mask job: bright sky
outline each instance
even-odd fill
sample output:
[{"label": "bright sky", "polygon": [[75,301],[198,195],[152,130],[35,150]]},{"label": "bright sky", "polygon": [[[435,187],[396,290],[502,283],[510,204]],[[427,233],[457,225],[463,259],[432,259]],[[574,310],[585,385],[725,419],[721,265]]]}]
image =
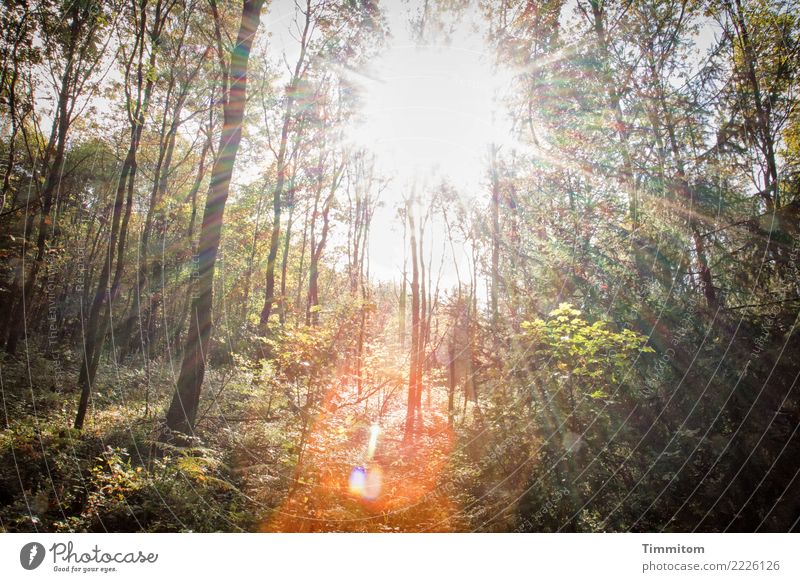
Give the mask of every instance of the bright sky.
[{"label": "bright sky", "polygon": [[[465,206],[475,206],[477,200],[487,201],[489,188],[487,173],[489,144],[498,144],[506,151],[511,148],[511,128],[502,100],[511,86],[511,73],[496,68],[485,44],[485,18],[474,9],[463,14],[448,39],[428,39],[433,43],[420,46],[411,31],[410,16],[419,17],[422,1],[401,2],[393,0],[380,4],[389,24],[390,36],[382,53],[361,70],[349,72],[352,81],[360,88],[363,105],[355,125],[347,136],[355,146],[362,147],[375,155],[379,174],[391,180],[381,196],[382,205],[373,218],[370,242],[370,275],[379,280],[397,280],[402,272],[404,256],[403,229],[396,212],[415,183],[421,199],[444,180],[455,187]],[[266,21],[269,35],[266,45],[271,58],[279,60],[283,53],[290,64],[297,58],[295,0],[273,0]],[[446,229],[440,220],[430,224],[426,250],[434,249],[433,268],[438,269]],[[456,284],[451,250],[447,244],[442,277],[443,289]],[[465,248],[456,245],[455,250],[463,279],[468,273]],[[342,243],[346,233],[333,228],[331,246]],[[574,2],[568,2],[562,16],[577,18]],[[253,176],[261,172],[256,165],[252,167]]]},{"label": "bright sky", "polygon": [[[510,82],[510,77],[497,74],[493,68],[491,55],[483,52],[483,34],[473,29],[473,23],[479,20],[476,14],[466,15],[448,44],[417,46],[410,33],[408,8],[398,1],[384,4],[392,36],[382,54],[354,79],[362,89],[364,105],[359,124],[353,129],[352,140],[375,153],[380,172],[393,179],[381,198],[384,204],[373,219],[370,256],[371,275],[379,279],[397,279],[403,265],[402,226],[396,218],[396,208],[401,205],[413,182],[417,182],[419,195],[425,200],[426,189],[436,186],[444,179],[456,187],[466,205],[488,191],[486,170],[490,143],[504,143],[510,134],[510,127],[499,99]],[[431,226],[431,239],[425,243],[434,250],[434,267],[438,269],[445,225],[435,222]],[[456,281],[450,257],[445,259],[442,285],[453,285]],[[464,267],[464,256],[458,262]]]},{"label": "bright sky", "polygon": [[[411,32],[410,16],[419,14],[421,2],[391,1],[380,4],[390,28],[390,36],[380,54],[359,71],[349,71],[350,79],[361,91],[362,105],[356,122],[346,137],[354,147],[362,147],[376,156],[377,174],[390,180],[381,196],[382,205],[373,216],[370,243],[370,276],[380,280],[399,280],[403,264],[403,225],[396,216],[414,181],[421,199],[444,180],[456,188],[465,205],[474,204],[477,197],[488,199],[487,163],[491,143],[506,143],[512,132],[500,100],[511,83],[511,74],[500,75],[494,69],[492,56],[484,49],[485,19],[476,11],[465,13],[447,39],[430,39],[434,44],[420,46]],[[294,0],[275,0],[269,5],[267,51],[271,59],[280,60],[283,53],[290,64],[298,57],[295,27],[296,9]],[[430,224],[425,256],[433,248],[433,268],[438,271],[445,233],[444,223],[438,220]],[[442,289],[457,283],[449,244],[443,266]],[[456,245],[462,279],[468,276],[465,252]],[[346,231],[333,227],[331,248],[344,242]],[[253,176],[259,172],[257,166],[252,167]]]},{"label": "bright sky", "polygon": [[484,55],[466,48],[438,46],[417,47],[413,45],[394,44],[373,66],[375,79],[361,77],[364,94],[363,120],[354,131],[356,141],[369,148],[377,154],[384,170],[405,178],[436,171],[466,185],[472,184],[481,177],[481,162],[485,157],[487,144],[503,138],[493,96],[498,84]]}]

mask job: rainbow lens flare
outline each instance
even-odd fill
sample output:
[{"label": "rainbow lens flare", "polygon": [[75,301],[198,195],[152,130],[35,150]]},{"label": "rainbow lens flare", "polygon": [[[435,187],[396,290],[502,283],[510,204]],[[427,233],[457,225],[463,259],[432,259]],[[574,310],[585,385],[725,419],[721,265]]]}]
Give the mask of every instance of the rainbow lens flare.
[{"label": "rainbow lens flare", "polygon": [[360,466],[356,466],[351,472],[349,479],[349,490],[352,495],[368,501],[373,501],[378,498],[381,492],[383,480],[383,473],[380,467],[373,467],[369,469]]},{"label": "rainbow lens flare", "polygon": [[349,479],[349,487],[350,493],[356,496],[363,496],[365,489],[366,477],[367,473],[364,467],[359,466],[352,469]]}]

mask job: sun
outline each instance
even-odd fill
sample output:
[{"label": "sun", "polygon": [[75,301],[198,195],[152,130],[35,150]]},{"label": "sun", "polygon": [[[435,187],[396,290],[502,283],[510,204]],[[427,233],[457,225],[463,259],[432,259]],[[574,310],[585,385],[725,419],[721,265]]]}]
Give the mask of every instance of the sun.
[{"label": "sun", "polygon": [[389,47],[358,80],[361,91],[362,107],[353,131],[354,142],[375,152],[378,165],[390,174],[404,179],[434,173],[454,182],[474,183],[481,178],[481,167],[485,167],[486,151],[491,144],[504,142],[510,134],[502,107],[502,93],[506,79],[498,71],[487,52],[455,46],[418,46],[409,44]]},{"label": "sun", "polygon": [[[514,72],[497,64],[494,50],[487,45],[487,35],[477,14],[467,14],[443,37],[430,38],[426,44],[418,42],[403,23],[407,16],[396,4],[390,4],[387,13],[393,34],[377,56],[359,71],[350,71],[349,80],[358,92],[359,105],[349,133],[353,148],[368,150],[374,157],[375,168],[379,174],[389,179],[387,188],[381,192],[381,204],[373,216],[370,237],[370,273],[380,280],[391,280],[401,273],[406,259],[402,241],[402,227],[398,225],[396,211],[414,191],[422,213],[434,191],[444,182],[453,188],[464,208],[478,206],[486,199],[489,179],[488,170],[492,146],[499,146],[507,151],[516,146],[508,110],[508,96],[512,93]],[[458,263],[462,272],[467,272],[466,253],[458,243],[445,252],[459,254],[442,262],[442,282],[456,284],[457,278],[453,264]],[[434,220],[427,225],[425,248],[442,248],[446,234],[444,222]]]}]

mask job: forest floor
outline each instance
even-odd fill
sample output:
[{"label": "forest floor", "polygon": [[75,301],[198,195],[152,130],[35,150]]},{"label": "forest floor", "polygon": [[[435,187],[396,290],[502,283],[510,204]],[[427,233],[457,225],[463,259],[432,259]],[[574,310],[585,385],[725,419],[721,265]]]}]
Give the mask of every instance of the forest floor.
[{"label": "forest floor", "polygon": [[[459,517],[459,508],[450,495],[445,478],[448,471],[454,436],[447,419],[446,403],[441,402],[442,407],[427,407],[423,426],[412,445],[403,441],[405,411],[400,398],[389,401],[396,405],[392,410],[382,412],[380,424],[363,421],[366,415],[354,413],[352,409],[342,408],[319,415],[311,425],[301,458],[296,466],[287,497],[260,528],[264,531],[316,532],[321,531],[380,532],[403,531],[459,531],[465,528]],[[355,391],[353,387],[337,389]]]},{"label": "forest floor", "polygon": [[[458,481],[465,451],[456,445],[456,434],[448,422],[446,389],[436,383],[424,392],[423,421],[411,443],[404,441],[406,406],[404,379],[391,371],[376,381],[365,382],[361,396],[348,375],[321,388],[324,396],[306,421],[287,402],[285,385],[270,378],[260,380],[243,367],[211,372],[203,401],[196,442],[184,448],[161,443],[162,413],[171,395],[168,366],[154,371],[150,389],[140,369],[106,366],[100,373],[86,428],[81,432],[70,429],[78,393],[73,389],[61,390],[52,382],[74,378],[74,365],[55,375],[51,364],[38,356],[32,362],[3,360],[3,407],[6,424],[0,435],[0,531],[194,531],[373,532],[462,531],[470,529],[464,487],[453,485]],[[149,394],[149,415],[144,416],[145,394]]]}]

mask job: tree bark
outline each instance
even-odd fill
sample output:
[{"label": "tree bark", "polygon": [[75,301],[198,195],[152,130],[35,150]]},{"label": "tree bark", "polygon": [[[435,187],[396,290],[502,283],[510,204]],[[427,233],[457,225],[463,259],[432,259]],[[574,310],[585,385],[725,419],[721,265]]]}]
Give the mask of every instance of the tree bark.
[{"label": "tree bark", "polygon": [[266,270],[265,299],[260,318],[262,333],[266,334],[267,327],[275,300],[275,268],[281,233],[282,198],[285,185],[288,162],[287,157],[289,132],[294,112],[295,96],[304,66],[312,18],[310,2],[306,3],[305,22],[300,42],[300,52],[287,91],[287,100],[284,112],[278,149],[276,156],[277,176],[275,188],[273,195],[273,222]]},{"label": "tree bark", "polygon": [[247,71],[251,48],[260,23],[261,10],[265,0],[244,0],[236,45],[231,53],[228,74],[230,81],[229,95],[223,111],[224,120],[220,140],[218,155],[214,163],[200,234],[198,250],[198,280],[191,310],[191,315],[181,371],[172,401],[166,415],[166,422],[169,429],[179,432],[193,433],[205,370],[205,359],[209,350],[212,331],[212,297],[215,265],[220,243],[224,211],[229,193],[233,169],[241,140],[243,119],[246,99]]},{"label": "tree bark", "polygon": [[491,319],[492,331],[497,333],[499,322],[499,277],[500,235],[499,205],[500,201],[500,194],[499,175],[497,165],[497,159],[498,147],[492,144],[491,149],[491,241],[492,248],[491,261]]},{"label": "tree bark", "polygon": [[416,428],[416,419],[419,414],[420,390],[421,384],[420,380],[419,359],[420,335],[420,300],[418,256],[416,233],[416,228],[413,211],[414,197],[406,205],[406,209],[410,238],[412,280],[411,281],[411,343],[408,388],[408,395],[404,434],[403,440],[407,443],[413,441]]},{"label": "tree bark", "polygon": [[[132,210],[134,184],[138,167],[137,154],[155,81],[154,77],[146,73],[144,58],[144,47],[147,35],[146,13],[148,0],[140,0],[138,5],[139,17],[137,40],[128,64],[128,76],[134,55],[138,50],[138,60],[135,74],[137,95],[133,112],[129,115],[130,129],[129,147],[121,170],[115,196],[112,224],[106,255],[90,310],[86,328],[84,354],[79,377],[81,393],[74,426],[79,429],[83,426],[100,357],[102,343],[111,321],[113,301],[117,294],[124,269],[124,258],[128,227]],[[153,24],[150,35],[154,42],[158,38],[165,16],[161,11],[162,5],[160,0],[156,6]],[[157,51],[152,50],[147,63],[148,70],[152,70],[156,63]],[[134,1],[134,15],[137,9]],[[116,263],[113,257],[116,252]]]}]

